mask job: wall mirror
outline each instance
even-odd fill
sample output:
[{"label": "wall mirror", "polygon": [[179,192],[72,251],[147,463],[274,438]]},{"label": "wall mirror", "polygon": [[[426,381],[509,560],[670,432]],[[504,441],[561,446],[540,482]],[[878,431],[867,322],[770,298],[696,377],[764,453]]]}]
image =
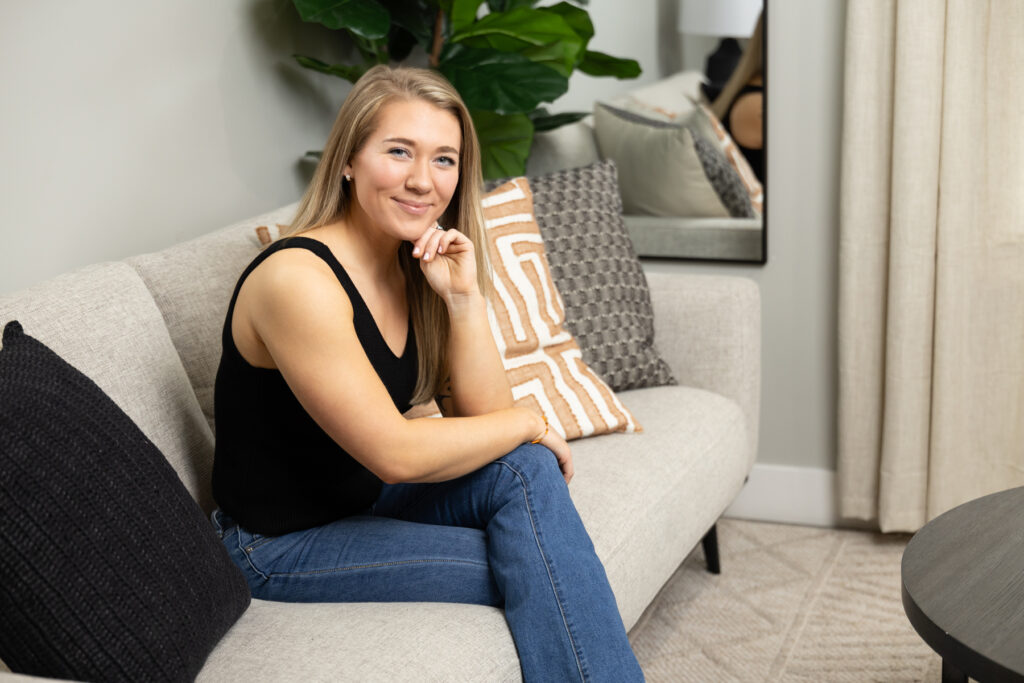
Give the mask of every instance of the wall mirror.
[{"label": "wall mirror", "polygon": [[714,116],[700,120],[721,125],[728,137],[714,130],[728,166],[722,166],[717,178],[713,160],[701,157],[705,175],[679,191],[684,193],[700,185],[703,193],[708,194],[706,184],[712,185],[722,205],[691,212],[697,215],[649,215],[626,209],[626,223],[639,255],[648,257],[765,264],[767,258],[766,193],[766,111],[767,91],[766,42],[768,15],[768,0],[667,0],[676,3],[680,72],[676,77],[684,88],[695,88]]}]

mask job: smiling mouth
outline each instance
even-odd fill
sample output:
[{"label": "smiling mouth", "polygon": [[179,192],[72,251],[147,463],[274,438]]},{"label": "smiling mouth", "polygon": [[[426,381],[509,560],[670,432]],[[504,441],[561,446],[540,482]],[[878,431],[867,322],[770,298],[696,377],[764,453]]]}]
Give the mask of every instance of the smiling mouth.
[{"label": "smiling mouth", "polygon": [[429,208],[431,204],[415,202],[393,198],[394,201],[406,212],[415,215],[423,215]]}]

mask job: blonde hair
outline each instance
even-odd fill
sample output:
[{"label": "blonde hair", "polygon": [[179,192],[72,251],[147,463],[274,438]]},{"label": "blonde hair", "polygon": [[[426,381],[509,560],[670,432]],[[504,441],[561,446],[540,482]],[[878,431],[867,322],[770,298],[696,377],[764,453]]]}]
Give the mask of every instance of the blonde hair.
[{"label": "blonde hair", "polygon": [[763,56],[764,46],[763,33],[764,11],[759,17],[754,31],[740,60],[723,89],[711,106],[711,110],[719,120],[723,120],[729,107],[742,89],[754,76],[763,75],[764,60]]},{"label": "blonde hair", "polygon": [[[426,69],[377,65],[368,70],[354,85],[340,109],[313,177],[301,201],[294,221],[282,231],[280,239],[333,222],[348,214],[353,200],[349,183],[343,182],[344,168],[360,150],[374,130],[379,112],[386,104],[399,99],[419,99],[452,113],[459,122],[462,138],[459,160],[459,178],[455,193],[439,222],[444,227],[457,229],[471,240],[475,247],[478,284],[482,293],[488,292],[489,274],[481,204],[482,174],[480,148],[469,112],[455,88],[438,72]],[[404,241],[399,250],[399,262],[404,274],[418,354],[418,373],[412,404],[425,403],[439,394],[449,374],[448,346],[450,323],[446,305],[428,284],[411,252],[412,244]]]}]

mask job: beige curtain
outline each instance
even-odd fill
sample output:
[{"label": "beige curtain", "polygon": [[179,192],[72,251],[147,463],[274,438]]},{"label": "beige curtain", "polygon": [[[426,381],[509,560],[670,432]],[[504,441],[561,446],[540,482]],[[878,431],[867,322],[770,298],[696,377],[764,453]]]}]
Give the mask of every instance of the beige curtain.
[{"label": "beige curtain", "polygon": [[840,512],[846,518],[877,519],[882,531],[912,531],[953,506],[992,492],[1024,484],[1024,0],[848,0],[840,216],[839,387],[839,466]]}]

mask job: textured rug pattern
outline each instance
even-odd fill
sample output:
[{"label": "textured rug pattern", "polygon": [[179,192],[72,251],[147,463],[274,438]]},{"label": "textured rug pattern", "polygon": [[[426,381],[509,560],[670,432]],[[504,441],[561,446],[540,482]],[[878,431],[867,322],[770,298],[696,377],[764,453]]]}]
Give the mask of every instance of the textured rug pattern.
[{"label": "textured rug pattern", "polygon": [[900,600],[900,558],[910,536],[773,524],[725,519],[717,525],[723,574],[715,577],[706,571],[703,553],[698,547],[678,570],[630,634],[638,658],[650,682],[725,681],[776,681],[785,683],[885,681],[889,682],[940,681],[941,660],[917,635],[905,617]]}]

